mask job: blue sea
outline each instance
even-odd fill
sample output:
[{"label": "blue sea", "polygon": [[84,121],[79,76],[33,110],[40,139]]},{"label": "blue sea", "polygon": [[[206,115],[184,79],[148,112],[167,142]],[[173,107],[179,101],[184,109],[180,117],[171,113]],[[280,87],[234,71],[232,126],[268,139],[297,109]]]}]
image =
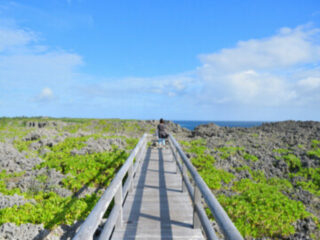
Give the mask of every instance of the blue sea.
[{"label": "blue sea", "polygon": [[199,125],[204,124],[213,123],[219,126],[226,127],[247,127],[245,128],[259,126],[265,122],[259,121],[195,121],[177,120],[173,120],[174,123],[178,124],[182,127],[192,130]]}]

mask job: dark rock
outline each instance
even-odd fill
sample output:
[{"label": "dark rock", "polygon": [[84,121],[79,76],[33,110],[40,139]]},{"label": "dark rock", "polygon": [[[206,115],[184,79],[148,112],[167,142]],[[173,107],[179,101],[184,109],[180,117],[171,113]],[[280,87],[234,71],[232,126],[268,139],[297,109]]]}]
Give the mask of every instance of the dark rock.
[{"label": "dark rock", "polygon": [[200,125],[196,127],[192,133],[193,136],[208,137],[220,136],[222,133],[222,131],[220,127],[212,123],[210,123],[208,124]]}]

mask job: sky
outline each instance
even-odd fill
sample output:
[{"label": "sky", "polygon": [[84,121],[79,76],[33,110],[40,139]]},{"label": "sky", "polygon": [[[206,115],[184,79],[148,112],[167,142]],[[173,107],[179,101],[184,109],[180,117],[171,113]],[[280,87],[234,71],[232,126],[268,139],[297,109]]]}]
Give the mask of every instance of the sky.
[{"label": "sky", "polygon": [[0,0],[0,116],[36,116],[102,118],[147,119],[194,120],[247,121],[320,120],[320,0],[240,0],[215,1],[211,0],[163,0],[159,1],[141,0],[130,1],[116,0],[42,0],[6,1]]}]

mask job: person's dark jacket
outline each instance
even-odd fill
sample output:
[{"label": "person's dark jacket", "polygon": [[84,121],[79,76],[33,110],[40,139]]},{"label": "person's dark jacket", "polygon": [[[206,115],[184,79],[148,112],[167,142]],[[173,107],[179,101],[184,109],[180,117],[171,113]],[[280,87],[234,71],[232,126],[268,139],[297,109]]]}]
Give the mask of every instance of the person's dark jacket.
[{"label": "person's dark jacket", "polygon": [[167,138],[168,136],[168,135],[165,129],[165,125],[162,123],[161,123],[157,126],[158,132],[158,137],[161,138]]}]

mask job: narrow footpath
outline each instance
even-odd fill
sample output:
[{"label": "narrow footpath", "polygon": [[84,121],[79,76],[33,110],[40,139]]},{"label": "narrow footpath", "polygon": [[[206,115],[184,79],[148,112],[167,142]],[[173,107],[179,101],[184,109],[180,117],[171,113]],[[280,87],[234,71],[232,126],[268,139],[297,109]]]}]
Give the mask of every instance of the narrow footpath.
[{"label": "narrow footpath", "polygon": [[164,239],[162,240],[177,239],[200,240],[204,239],[200,229],[193,229],[193,210],[192,203],[187,192],[182,192],[182,183],[181,176],[177,168],[171,149],[167,148],[149,148],[146,153],[141,163],[140,168],[136,174],[133,189],[128,195],[123,207],[123,223],[121,227],[116,227],[112,236],[113,240],[127,239],[147,240]]}]

